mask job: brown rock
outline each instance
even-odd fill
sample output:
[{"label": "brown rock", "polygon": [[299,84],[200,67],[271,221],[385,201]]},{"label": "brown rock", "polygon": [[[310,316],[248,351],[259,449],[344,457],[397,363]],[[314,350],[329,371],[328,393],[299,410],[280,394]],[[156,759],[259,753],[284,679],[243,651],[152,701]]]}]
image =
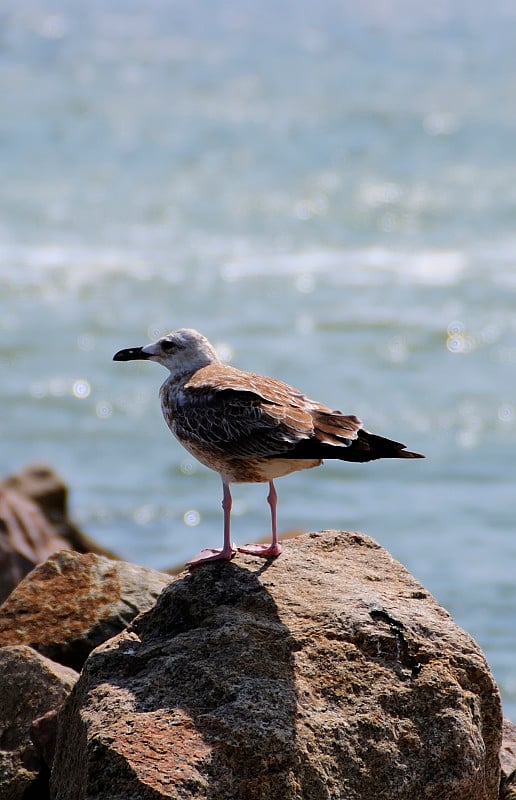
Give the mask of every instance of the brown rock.
[{"label": "brown rock", "polygon": [[47,766],[51,768],[54,756],[57,734],[58,715],[61,709],[61,705],[36,718],[31,724],[29,732],[31,740],[42,757]]},{"label": "brown rock", "polygon": [[500,794],[499,796],[500,800],[516,800],[516,769],[507,776],[503,775],[500,787]]},{"label": "brown rock", "polygon": [[[91,552],[113,558],[117,558],[112,552],[103,547],[78,528],[76,524],[71,520],[68,511],[68,488],[59,475],[49,466],[45,464],[31,464],[16,474],[5,479],[0,486],[17,492],[35,503],[40,509],[54,532],[65,540],[71,548],[83,553]],[[47,557],[47,553],[40,561]]]},{"label": "brown rock", "polygon": [[53,553],[68,548],[84,553],[91,552],[115,558],[112,553],[98,544],[78,528],[69,517],[67,505],[68,489],[61,479],[48,465],[34,464],[0,482],[0,604],[26,574]]},{"label": "brown rock", "polygon": [[28,797],[30,792],[38,782],[38,777],[43,765],[40,757],[29,736],[30,727],[34,719],[62,703],[77,679],[77,673],[38,654],[28,646],[0,648],[0,797],[4,800],[16,800]]},{"label": "brown rock", "polygon": [[[502,745],[500,753],[500,760],[502,771],[505,777],[509,776],[509,774],[516,770],[516,725],[507,719],[503,719],[503,736]],[[516,776],[513,776],[515,784],[516,784]]]},{"label": "brown rock", "polygon": [[37,505],[16,491],[0,487],[0,604],[24,576],[37,564],[44,560],[53,552],[69,547],[68,543],[56,533]]},{"label": "brown rock", "polygon": [[272,563],[241,555],[232,562],[206,564],[172,582],[151,611],[137,618],[129,629],[92,653],[61,714],[52,782],[54,800],[149,800],[153,798],[232,800],[494,800],[498,797],[501,714],[499,694],[479,647],[413,578],[374,541],[360,534],[327,532],[302,536],[285,544],[283,556]]},{"label": "brown rock", "polygon": [[151,608],[162,590],[170,581],[170,576],[142,567],[92,554],[81,554],[71,551],[62,551],[51,557],[25,577],[0,608],[0,646],[26,644],[54,660],[80,670],[84,661],[93,648],[123,630],[136,615]]}]

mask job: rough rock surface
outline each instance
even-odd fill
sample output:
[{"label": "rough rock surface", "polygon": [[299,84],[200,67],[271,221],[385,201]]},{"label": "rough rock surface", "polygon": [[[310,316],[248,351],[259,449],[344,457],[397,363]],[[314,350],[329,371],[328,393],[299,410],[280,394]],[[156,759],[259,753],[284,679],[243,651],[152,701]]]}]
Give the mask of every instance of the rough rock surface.
[{"label": "rough rock surface", "polygon": [[24,578],[0,608],[0,646],[26,644],[52,659],[79,670],[93,648],[123,630],[137,614],[152,607],[160,593],[171,579],[168,575],[121,561],[115,561],[91,553],[81,554],[71,551],[62,551],[53,555]]},{"label": "rough rock surface", "polygon": [[38,506],[17,491],[0,486],[0,604],[4,600],[24,576],[37,564],[44,560],[53,552],[69,547],[67,541],[57,534]]},{"label": "rough rock surface", "polygon": [[62,704],[34,719],[31,725],[29,733],[31,739],[46,765],[50,768],[53,762],[57,735],[58,719]]},{"label": "rough rock surface", "polygon": [[500,754],[500,759],[502,775],[502,781],[500,795],[500,800],[516,800],[516,725],[508,720],[504,719],[503,724],[503,739]]},{"label": "rough rock surface", "polygon": [[510,773],[516,770],[516,725],[507,719],[503,719],[503,739],[500,754],[500,759],[502,770],[506,776]]},{"label": "rough rock surface", "polygon": [[500,787],[500,791],[499,800],[516,800],[516,770],[507,776],[503,775]]},{"label": "rough rock surface", "polygon": [[[77,673],[40,655],[28,646],[0,648],[0,797],[4,800],[16,800],[28,797],[31,790],[35,790],[43,763],[29,736],[30,727],[35,718],[62,704],[78,677]],[[43,796],[44,787],[39,797]]]},{"label": "rough rock surface", "polygon": [[152,800],[158,798],[234,800],[494,800],[498,797],[502,717],[498,692],[479,647],[411,576],[372,539],[360,534],[325,532],[306,535],[286,543],[283,556],[272,563],[241,554],[232,562],[206,564],[170,583],[153,609],[137,618],[129,629],[92,653],[62,711],[51,783],[54,800]]}]

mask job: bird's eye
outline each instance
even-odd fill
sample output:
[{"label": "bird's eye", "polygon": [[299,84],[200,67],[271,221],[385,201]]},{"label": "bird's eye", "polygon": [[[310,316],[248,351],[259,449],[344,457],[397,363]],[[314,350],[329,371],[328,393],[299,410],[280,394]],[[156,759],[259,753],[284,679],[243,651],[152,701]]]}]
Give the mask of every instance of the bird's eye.
[{"label": "bird's eye", "polygon": [[161,344],[162,349],[166,352],[170,352],[174,350],[176,346],[175,342],[168,340],[164,340]]}]

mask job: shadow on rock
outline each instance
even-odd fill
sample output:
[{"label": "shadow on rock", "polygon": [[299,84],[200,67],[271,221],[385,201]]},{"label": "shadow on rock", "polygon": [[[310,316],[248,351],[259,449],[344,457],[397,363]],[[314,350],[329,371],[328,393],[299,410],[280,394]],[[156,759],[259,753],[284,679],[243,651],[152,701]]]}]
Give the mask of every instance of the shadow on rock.
[{"label": "shadow on rock", "polygon": [[[97,651],[87,664],[84,677],[90,700],[89,729],[95,728],[96,778],[89,777],[89,796],[104,797],[131,794],[137,780],[141,799],[167,789],[166,797],[247,798],[293,797],[320,798],[326,795],[322,784],[312,772],[302,787],[304,770],[301,756],[295,747],[297,694],[294,673],[295,640],[280,619],[274,599],[263,585],[267,562],[254,572],[229,562],[206,565],[171,584],[161,595],[154,609],[136,619],[128,632]],[[63,784],[54,773],[54,786],[65,785],[68,797],[81,796],[70,791],[70,774],[58,756],[56,772],[68,774]],[[102,734],[107,717],[110,721],[109,737]],[[151,769],[156,758],[160,761],[159,770]],[[64,797],[57,787],[55,797]],[[142,763],[148,764],[143,776]]]}]

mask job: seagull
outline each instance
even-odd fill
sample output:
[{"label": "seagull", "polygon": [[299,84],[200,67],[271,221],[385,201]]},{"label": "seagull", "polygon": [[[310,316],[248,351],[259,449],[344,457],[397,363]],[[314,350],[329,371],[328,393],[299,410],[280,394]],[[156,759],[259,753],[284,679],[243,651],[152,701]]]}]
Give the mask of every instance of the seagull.
[{"label": "seagull", "polygon": [[[421,454],[405,450],[405,445],[366,431],[357,416],[344,414],[310,399],[298,390],[277,379],[243,371],[223,363],[208,340],[195,329],[180,328],[145,346],[119,350],[112,359],[116,361],[145,360],[155,361],[168,369],[170,374],[160,388],[161,409],[168,427],[183,447],[204,465],[219,473],[222,481],[224,525],[223,548],[206,548],[187,563],[190,568],[213,560],[231,560],[237,551],[267,558],[278,557],[281,551],[277,530],[277,495],[273,480],[299,470],[319,467],[326,458],[360,463],[382,458],[424,458]],[[237,548],[231,543],[230,522],[232,503],[230,483],[265,482],[269,487],[267,500],[271,510],[272,539],[270,544],[250,544]]]}]

